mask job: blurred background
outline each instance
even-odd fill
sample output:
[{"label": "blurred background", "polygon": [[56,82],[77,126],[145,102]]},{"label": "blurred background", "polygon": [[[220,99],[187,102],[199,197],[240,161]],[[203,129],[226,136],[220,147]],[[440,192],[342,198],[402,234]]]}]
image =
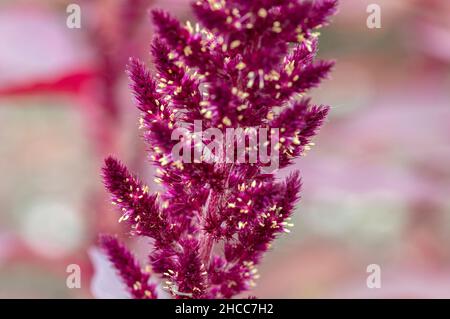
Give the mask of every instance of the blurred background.
[{"label": "blurred background", "polygon": [[[340,10],[332,25],[322,30],[319,56],[338,60],[331,79],[312,92],[313,102],[333,105],[331,117],[316,139],[316,146],[295,165],[302,170],[304,187],[294,220],[296,225],[291,234],[278,239],[260,267],[261,278],[251,294],[263,298],[390,298],[395,297],[450,298],[450,2],[445,0],[341,0]],[[105,275],[105,260],[95,248],[98,232],[121,233],[114,210],[101,183],[100,168],[105,155],[114,154],[136,172],[150,180],[153,172],[147,161],[137,127],[138,113],[134,110],[124,70],[129,56],[137,56],[150,63],[148,51],[153,30],[145,11],[151,7],[164,8],[184,21],[192,18],[188,0],[78,0],[82,15],[80,30],[66,27],[68,0],[0,0],[0,298],[82,298],[120,296],[120,286],[100,287],[111,273]],[[66,267],[70,264],[79,264],[82,272],[82,289],[68,289]],[[372,3],[381,6],[381,28],[368,29],[366,7]],[[381,289],[369,289],[366,283],[370,263],[381,267]],[[129,246],[144,250],[147,243],[129,242]]]}]

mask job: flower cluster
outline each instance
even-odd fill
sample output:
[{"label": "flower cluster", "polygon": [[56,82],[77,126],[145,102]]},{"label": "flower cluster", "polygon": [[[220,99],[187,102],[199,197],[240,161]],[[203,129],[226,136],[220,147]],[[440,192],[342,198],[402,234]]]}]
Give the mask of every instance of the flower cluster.
[{"label": "flower cluster", "polygon": [[[271,173],[263,172],[263,163],[184,163],[173,158],[172,152],[175,142],[171,138],[173,131],[181,126],[191,129],[194,121],[201,120],[205,126],[223,129],[232,128],[261,127],[280,130],[279,142],[275,146],[279,152],[280,169],[285,167],[310,148],[312,138],[326,118],[328,107],[311,105],[310,100],[302,96],[326,77],[333,63],[326,61],[316,61],[318,30],[336,10],[336,0],[303,1],[293,0],[201,0],[193,4],[193,9],[202,26],[188,23],[184,25],[164,11],[152,11],[157,33],[151,49],[156,69],[155,76],[138,59],[130,59],[128,70],[137,106],[142,113],[140,121],[152,160],[159,170],[154,180],[165,188],[163,193],[149,194],[149,188],[114,158],[107,158],[103,170],[104,182],[116,205],[122,212],[120,220],[128,223],[132,235],[145,236],[154,240],[148,262],[153,272],[163,280],[166,289],[176,298],[230,298],[251,288],[258,276],[256,267],[276,236],[289,230],[292,225],[289,221],[301,187],[299,172],[294,172],[281,182]],[[129,252],[112,237],[103,237],[102,243],[134,298],[156,298],[155,288],[148,282],[149,274],[141,270]]]}]

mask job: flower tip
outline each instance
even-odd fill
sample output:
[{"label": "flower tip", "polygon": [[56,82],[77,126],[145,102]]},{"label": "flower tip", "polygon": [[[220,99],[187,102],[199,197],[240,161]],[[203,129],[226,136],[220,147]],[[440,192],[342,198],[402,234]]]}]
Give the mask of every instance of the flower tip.
[{"label": "flower tip", "polygon": [[135,57],[129,57],[128,62],[126,67],[128,72],[132,72],[140,63],[139,59]]},{"label": "flower tip", "polygon": [[114,167],[118,167],[116,166],[120,165],[119,161],[112,156],[109,156],[105,158],[104,163],[104,168],[107,169]]},{"label": "flower tip", "polygon": [[155,23],[157,24],[158,23],[164,19],[168,16],[168,13],[163,10],[159,9],[151,9],[150,12],[150,14],[154,22]]},{"label": "flower tip", "polygon": [[104,165],[102,169],[102,174],[104,182],[107,185],[111,185],[113,181],[114,181],[119,178],[122,178],[125,173],[124,172],[125,169],[121,162],[111,156],[108,156],[104,161]]},{"label": "flower tip", "polygon": [[103,249],[105,249],[111,245],[111,243],[118,241],[116,240],[118,239],[114,236],[107,234],[99,234],[97,239],[99,246]]}]

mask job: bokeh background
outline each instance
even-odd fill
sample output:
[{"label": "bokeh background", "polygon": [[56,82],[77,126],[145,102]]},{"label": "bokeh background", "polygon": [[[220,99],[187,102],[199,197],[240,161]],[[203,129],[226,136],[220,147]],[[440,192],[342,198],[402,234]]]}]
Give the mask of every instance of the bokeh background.
[{"label": "bokeh background", "polygon": [[[446,0],[341,0],[340,10],[332,25],[322,30],[319,56],[338,60],[332,78],[311,93],[315,102],[333,105],[331,117],[315,141],[317,145],[295,165],[302,170],[304,184],[303,197],[294,218],[296,226],[292,233],[279,239],[260,267],[261,278],[251,294],[261,297],[292,298],[377,298],[408,297],[429,298],[450,297],[450,2]],[[150,180],[153,172],[146,160],[137,127],[137,113],[133,107],[124,70],[128,57],[134,55],[149,62],[148,49],[153,30],[145,12],[148,7],[165,8],[184,21],[192,18],[187,0],[0,0],[0,298],[81,298],[117,296],[118,284],[104,287],[106,274],[104,257],[94,248],[98,232],[121,233],[117,217],[102,186],[99,174],[103,158],[108,154],[115,154],[134,170]],[[74,263],[80,265],[82,272],[82,289],[68,289],[66,285],[66,266]],[[82,8],[82,29],[68,29],[66,7],[72,1]],[[366,8],[371,2],[381,6],[382,28],[368,29]],[[367,267],[370,263],[381,266],[381,289],[370,289],[366,287]],[[143,251],[148,243],[129,241],[129,245]]]}]

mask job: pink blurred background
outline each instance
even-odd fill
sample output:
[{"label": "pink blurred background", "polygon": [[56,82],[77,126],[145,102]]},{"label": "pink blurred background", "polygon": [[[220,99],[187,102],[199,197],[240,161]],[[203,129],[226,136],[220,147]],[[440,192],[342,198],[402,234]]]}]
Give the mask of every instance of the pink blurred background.
[{"label": "pink blurred background", "polygon": [[[315,102],[333,105],[331,117],[315,141],[317,145],[295,165],[303,171],[304,191],[294,219],[296,226],[292,233],[279,239],[260,267],[261,278],[251,294],[264,298],[389,298],[393,297],[450,298],[450,2],[445,0],[386,0],[368,1],[341,0],[340,10],[332,25],[322,30],[320,56],[338,60],[332,78],[311,93]],[[104,296],[91,289],[92,277],[97,273],[91,258],[99,253],[93,249],[98,232],[121,233],[115,213],[102,186],[99,174],[103,157],[114,153],[134,170],[151,180],[152,169],[147,163],[137,127],[137,113],[133,107],[124,71],[128,56],[135,55],[150,63],[148,51],[152,30],[145,8],[156,7],[167,9],[182,20],[192,19],[188,0],[138,0],[133,7],[127,7],[124,0],[78,0],[82,13],[82,29],[69,29],[66,25],[66,6],[73,1],[57,0],[0,0],[0,298],[87,298]],[[82,272],[82,289],[68,289],[66,285],[66,266],[74,263],[80,265]],[[371,3],[380,4],[382,28],[368,29],[366,7]],[[381,289],[368,289],[366,267],[377,263],[381,268]],[[130,242],[130,246],[142,249],[147,244]]]}]

